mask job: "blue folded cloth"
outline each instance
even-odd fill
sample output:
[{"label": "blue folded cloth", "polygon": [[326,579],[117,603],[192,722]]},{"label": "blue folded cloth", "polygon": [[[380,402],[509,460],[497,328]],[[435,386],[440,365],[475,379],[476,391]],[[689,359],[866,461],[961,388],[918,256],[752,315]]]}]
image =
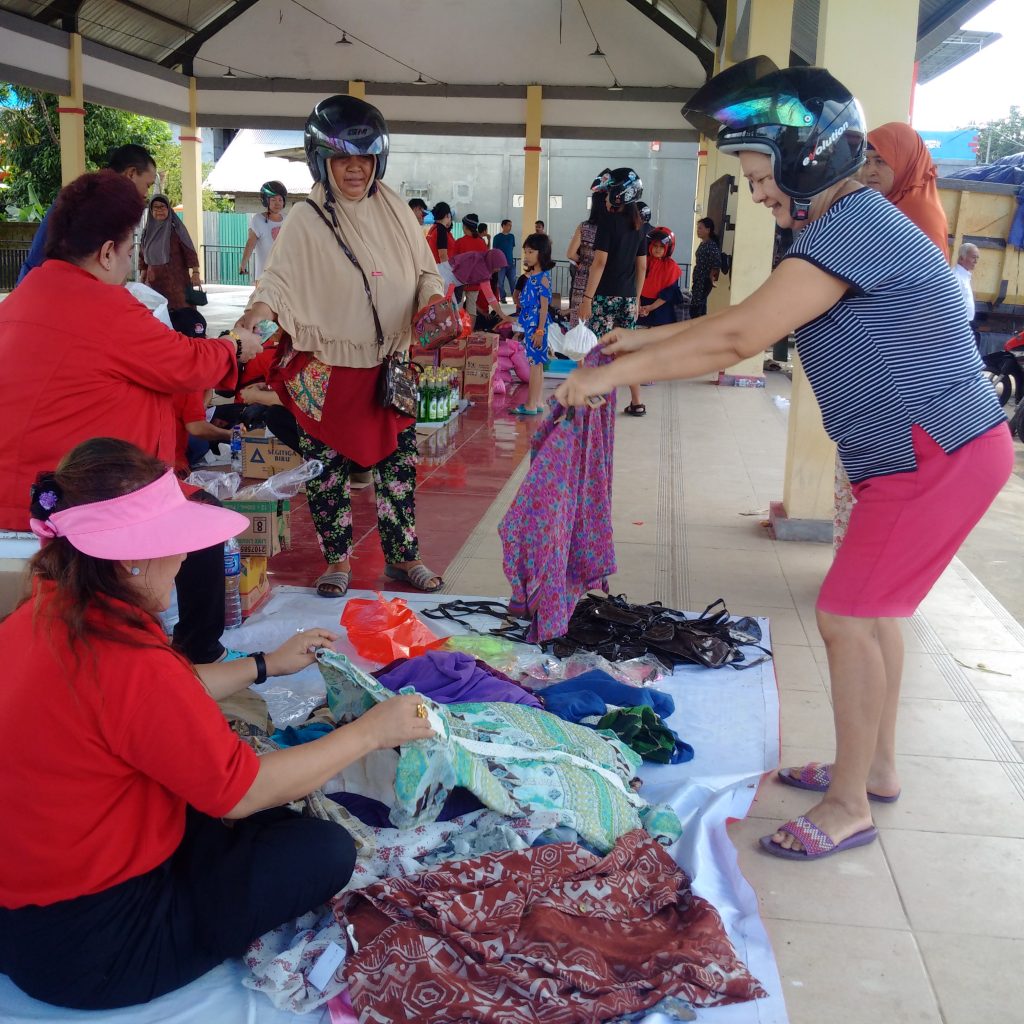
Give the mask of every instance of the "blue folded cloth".
[{"label": "blue folded cloth", "polygon": [[545,709],[565,720],[578,723],[584,718],[593,715],[605,715],[608,703],[620,707],[650,706],[663,721],[674,712],[674,701],[670,695],[643,687],[636,687],[620,682],[605,672],[595,669],[568,680],[550,685],[541,691]]}]

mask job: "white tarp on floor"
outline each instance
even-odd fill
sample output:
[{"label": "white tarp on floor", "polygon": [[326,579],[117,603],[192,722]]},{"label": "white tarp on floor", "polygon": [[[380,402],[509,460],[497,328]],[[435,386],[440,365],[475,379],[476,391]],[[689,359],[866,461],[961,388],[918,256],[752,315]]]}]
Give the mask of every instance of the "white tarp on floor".
[{"label": "white tarp on floor", "polygon": [[[676,710],[668,724],[696,750],[692,762],[675,766],[645,765],[641,771],[647,801],[671,803],[684,824],[684,834],[671,853],[693,879],[694,890],[717,907],[738,953],[769,994],[768,998],[733,1006],[698,1011],[698,1020],[710,1024],[788,1024],[774,956],[759,915],[756,896],[738,870],[735,850],[725,831],[727,820],[746,816],[761,775],[778,764],[779,701],[772,662],[743,672],[684,667],[657,685],[675,698]],[[91,1022],[112,1024],[284,1024],[288,1021],[321,1024],[331,1018],[326,1008],[300,1017],[274,1008],[266,996],[241,986],[243,966],[230,961],[183,989],[141,1007],[92,1013],[56,1009],[27,998],[0,975],[0,1022]],[[231,646],[244,651],[272,649],[300,629],[322,627],[337,630],[344,601],[328,601],[303,588],[280,588],[250,621],[224,638]],[[278,724],[287,724],[289,710],[300,721],[317,699],[322,702],[323,684],[316,666],[285,680],[273,680],[260,687]],[[413,609],[428,608],[454,596],[400,594]],[[430,627],[439,635],[458,632],[457,625],[430,620]],[[671,1024],[670,1018],[651,1013],[643,1024]],[[350,597],[373,597],[372,593],[352,591]],[[760,620],[770,646],[766,620]],[[482,630],[494,624],[480,619]],[[344,641],[339,649],[351,654]]]}]

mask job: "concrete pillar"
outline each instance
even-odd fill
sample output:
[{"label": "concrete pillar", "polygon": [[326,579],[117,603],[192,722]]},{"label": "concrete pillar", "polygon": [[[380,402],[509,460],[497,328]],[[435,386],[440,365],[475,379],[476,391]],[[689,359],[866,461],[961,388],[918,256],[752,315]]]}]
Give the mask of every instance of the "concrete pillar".
[{"label": "concrete pillar", "polygon": [[[894,4],[889,0],[859,0],[855,6],[844,0],[820,0],[817,64],[826,68],[861,100],[869,128],[891,121],[908,121],[912,96],[919,7],[917,0],[907,0]],[[830,540],[834,501],[832,483],[835,466],[835,447],[821,427],[821,415],[807,379],[798,361],[794,364],[782,509],[773,508],[776,535],[783,538]]]},{"label": "concrete pillar", "polygon": [[542,115],[542,87],[538,85],[528,85],[526,100],[526,127],[524,149],[524,199],[522,219],[522,239],[533,233],[536,220],[540,218],[540,182]]},{"label": "concrete pillar", "polygon": [[365,100],[366,92],[365,81],[361,80],[349,80],[348,85],[348,95]]},{"label": "concrete pillar", "polygon": [[70,94],[58,97],[58,107],[62,186],[83,174],[86,170],[84,126],[84,106],[82,60],[82,36],[77,33],[69,33],[68,74],[70,85]]},{"label": "concrete pillar", "polygon": [[[198,126],[198,107],[196,78],[192,77],[189,81],[189,121],[180,134],[183,220],[199,256],[202,268],[204,260],[203,242],[202,177],[202,147],[201,132]],[[205,280],[205,269],[200,270]]]},{"label": "concrete pillar", "polygon": [[[742,301],[759,288],[770,274],[775,230],[775,221],[763,208],[755,207],[740,171],[737,158],[720,155],[717,174],[730,173],[735,176],[739,185],[731,275],[728,280],[728,291],[723,287],[724,275],[714,292],[709,311]],[[793,12],[793,0],[749,0],[748,55],[766,55],[780,67],[789,66]],[[724,371],[719,378],[721,383],[763,387],[763,354],[759,353]],[[734,8],[735,0],[730,0],[730,8]]]}]

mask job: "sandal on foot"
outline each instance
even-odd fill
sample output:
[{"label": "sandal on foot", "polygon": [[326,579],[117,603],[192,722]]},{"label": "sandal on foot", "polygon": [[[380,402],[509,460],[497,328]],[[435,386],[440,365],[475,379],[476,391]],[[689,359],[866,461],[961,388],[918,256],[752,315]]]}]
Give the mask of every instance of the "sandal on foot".
[{"label": "sandal on foot", "polygon": [[807,861],[820,859],[842,851],[869,844],[878,837],[878,829],[873,826],[856,833],[838,843],[805,816],[801,816],[780,826],[777,831],[787,833],[801,843],[803,850],[786,849],[774,841],[771,835],[761,837],[759,841],[762,848],[771,855],[787,859]]},{"label": "sandal on foot", "polygon": [[[385,575],[392,579],[409,584],[418,590],[428,593],[439,591],[444,584],[444,579],[421,563],[408,570],[403,569],[389,563],[384,569]],[[438,582],[430,585],[434,579]]]},{"label": "sandal on foot", "polygon": [[352,575],[351,571],[341,570],[322,574],[316,581],[315,585],[318,596],[326,598],[339,598],[345,596],[349,588]]},{"label": "sandal on foot", "polygon": [[[784,768],[778,770],[777,775],[780,782],[793,787],[814,792],[826,792],[831,784],[831,765],[811,762],[801,767],[792,769]],[[900,793],[890,796],[873,793],[868,790],[867,795],[869,800],[881,803],[894,803],[899,799]]]},{"label": "sandal on foot", "polygon": [[510,411],[515,415],[535,416],[539,415],[543,412],[542,408],[529,409],[523,404],[521,404]]},{"label": "sandal on foot", "polygon": [[646,413],[646,408],[645,404],[639,403],[631,403],[624,409],[624,413],[630,415],[638,417],[644,416]]}]

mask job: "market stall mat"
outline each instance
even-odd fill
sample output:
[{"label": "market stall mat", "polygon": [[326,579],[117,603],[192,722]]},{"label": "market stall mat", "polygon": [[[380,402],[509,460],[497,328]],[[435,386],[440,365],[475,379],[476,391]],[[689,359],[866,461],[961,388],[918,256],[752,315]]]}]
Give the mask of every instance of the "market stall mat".
[{"label": "market stall mat", "polygon": [[[768,993],[768,997],[736,1005],[697,1010],[697,1020],[711,1024],[788,1024],[776,962],[758,910],[757,897],[739,871],[735,850],[725,830],[728,819],[746,817],[762,774],[778,765],[779,756],[779,698],[772,661],[741,671],[683,666],[656,685],[674,698],[676,711],[666,722],[696,750],[692,761],[677,765],[644,764],[640,772],[645,800],[671,804],[683,824],[683,837],[669,850],[676,861],[692,878],[694,891],[716,907],[737,953]],[[328,1024],[331,1018],[328,1006],[300,1016],[274,1007],[265,995],[241,985],[247,971],[240,960],[229,961],[182,989],[141,1006],[112,1011],[88,1012],[51,1007],[27,997],[0,974],[0,1019],[6,1024],[37,1022],[103,1022],[107,1024],[271,1024]],[[339,617],[345,602],[326,602],[308,588],[277,587],[268,603],[244,625],[226,635],[225,643],[239,650],[270,650],[301,629],[320,627],[340,632]],[[315,664],[295,675],[259,686],[277,725],[299,724],[323,698],[323,680]],[[414,611],[434,607],[442,601],[477,600],[481,597],[384,594],[405,599]],[[464,631],[455,623],[429,619],[430,628],[439,636]],[[642,1019],[642,1024],[671,1024],[670,1017],[653,1012]],[[363,667],[376,668],[359,659],[343,640],[337,647]],[[771,646],[768,620],[761,620],[765,646]],[[374,592],[352,591],[347,597],[373,598]],[[470,622],[486,632],[494,621]]]}]

